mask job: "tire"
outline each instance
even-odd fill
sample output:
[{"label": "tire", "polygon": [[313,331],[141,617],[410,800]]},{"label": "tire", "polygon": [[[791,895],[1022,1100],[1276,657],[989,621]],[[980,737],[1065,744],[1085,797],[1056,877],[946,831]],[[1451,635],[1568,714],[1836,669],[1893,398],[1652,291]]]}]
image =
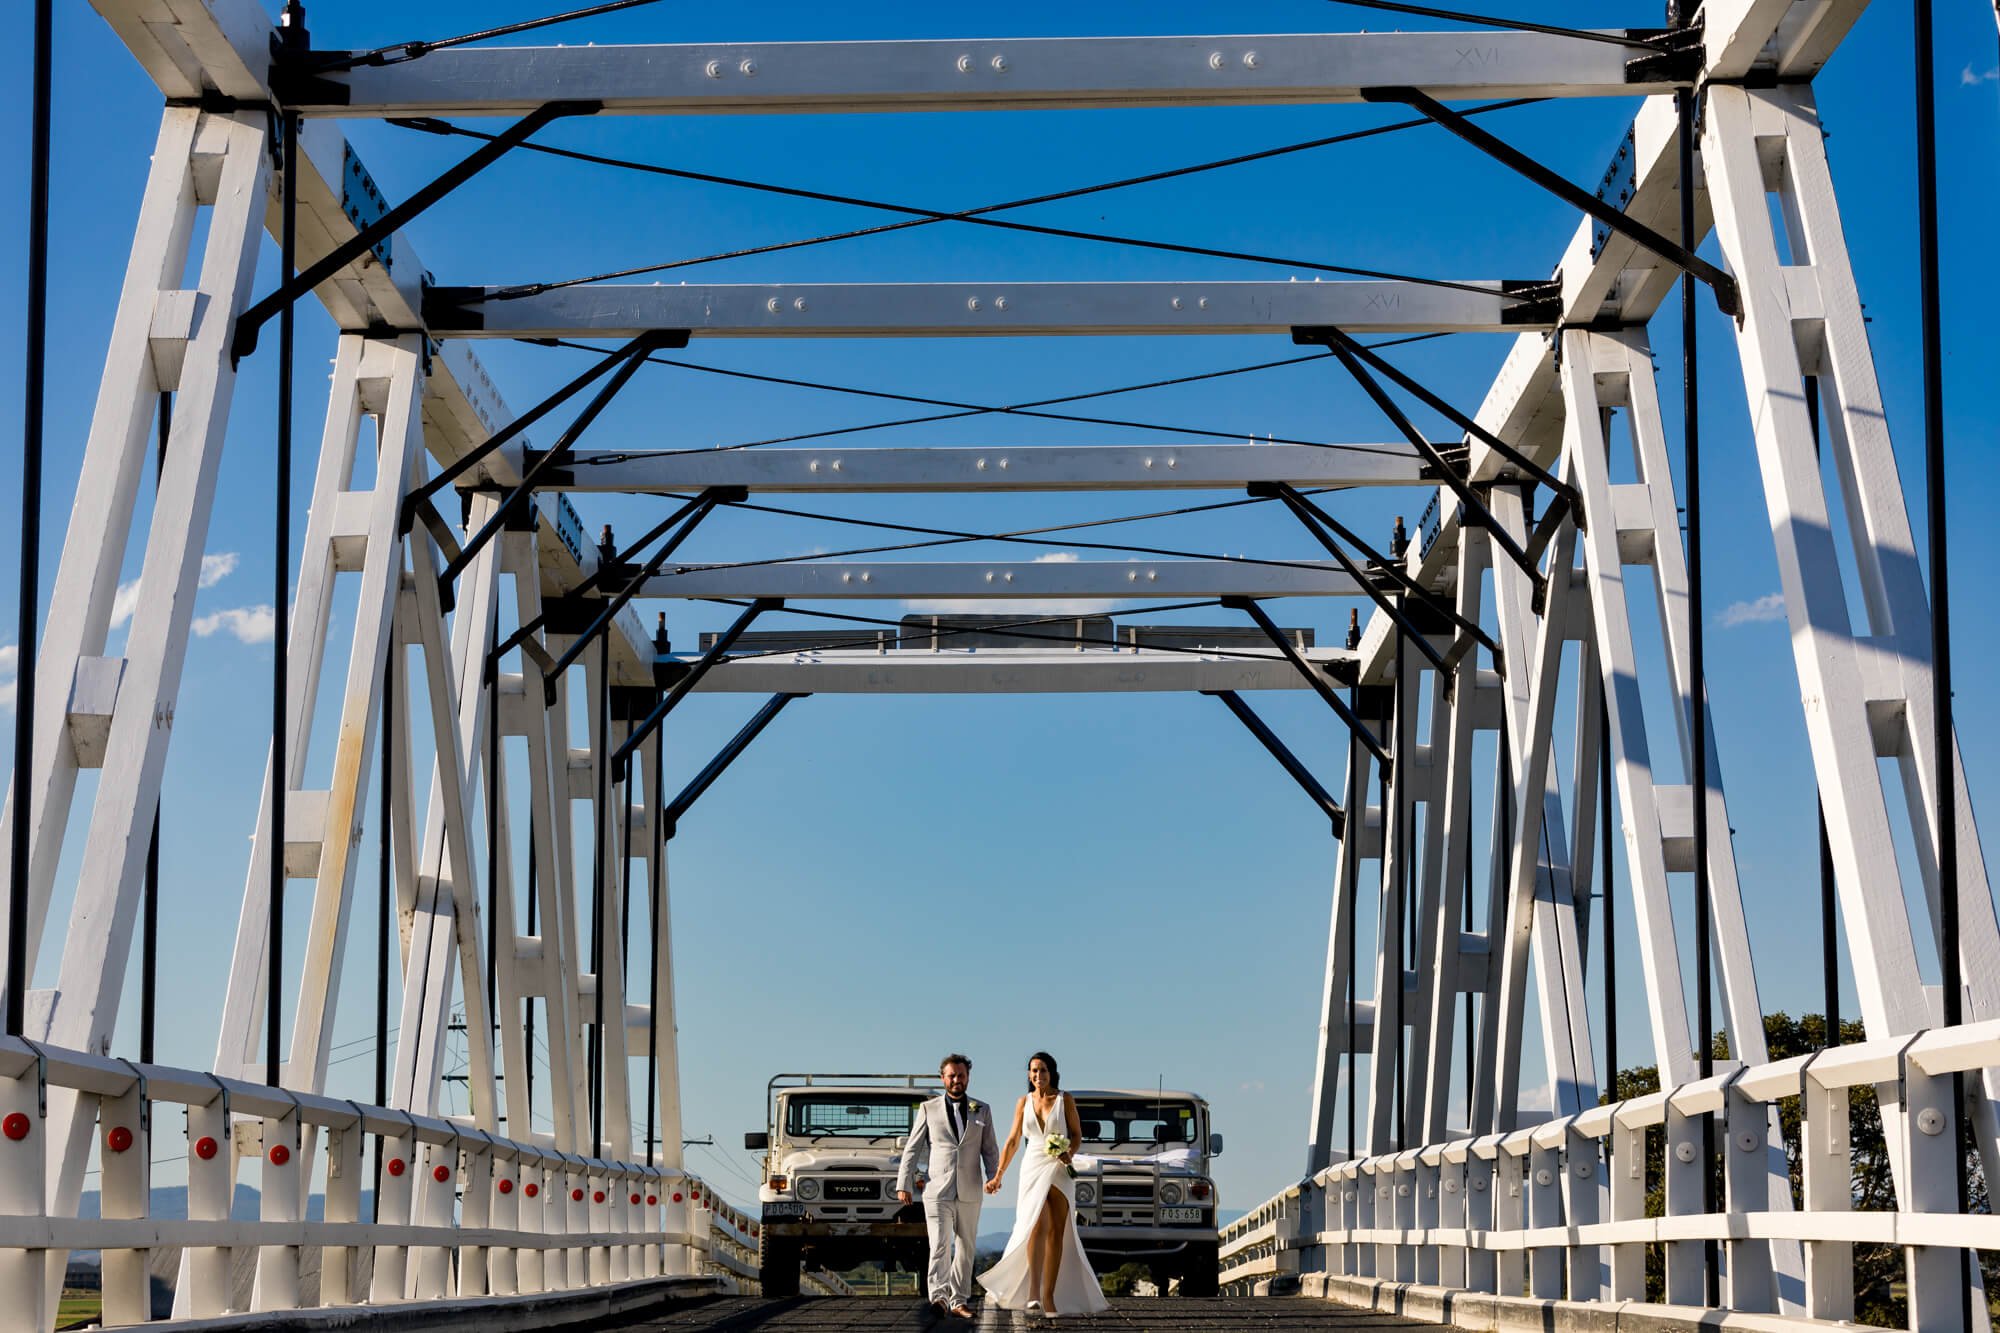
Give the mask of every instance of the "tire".
[{"label": "tire", "polygon": [[1216,1296],[1219,1289],[1219,1248],[1216,1244],[1189,1245],[1183,1260],[1179,1292],[1182,1297],[1210,1298]]},{"label": "tire", "polygon": [[763,1245],[759,1276],[763,1295],[771,1300],[797,1297],[800,1287],[800,1248],[795,1240],[765,1237]]}]

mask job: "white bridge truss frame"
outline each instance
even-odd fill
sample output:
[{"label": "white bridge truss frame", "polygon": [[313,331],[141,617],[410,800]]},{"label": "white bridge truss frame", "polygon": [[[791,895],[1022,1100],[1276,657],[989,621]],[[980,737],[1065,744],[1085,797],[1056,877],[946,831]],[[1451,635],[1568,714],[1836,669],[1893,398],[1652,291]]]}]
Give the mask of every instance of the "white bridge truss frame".
[{"label": "white bridge truss frame", "polygon": [[[1477,621],[1489,595],[1505,669],[1474,653],[1447,679],[1374,613],[1356,650],[1308,649],[1306,665],[1351,676],[1365,718],[1399,695],[1389,770],[1350,744],[1305,1178],[1224,1232],[1225,1282],[1245,1290],[1294,1271],[1336,1295],[1391,1281],[1524,1300],[1645,1300],[1643,1244],[1664,1244],[1669,1303],[1701,1302],[1704,1240],[1722,1242],[1728,1309],[1851,1316],[1853,1242],[1905,1246],[1913,1327],[1957,1326],[1956,1244],[2000,1249],[2000,1224],[1954,1213],[1950,1074],[1970,1071],[1979,1151],[2000,1150],[2000,937],[1962,772],[1957,787],[1967,1025],[1938,1032],[1910,919],[1888,809],[1906,803],[1932,919],[1937,913],[1928,611],[1809,82],[1860,13],[1864,0],[1707,0],[1697,220],[1713,230],[1743,298],[1737,336],[1867,1044],[1772,1065],[1729,837],[1709,844],[1714,957],[1733,1066],[1700,1080],[1667,877],[1693,868],[1693,801],[1729,829],[1715,736],[1706,792],[1654,780],[1624,569],[1649,564],[1683,761],[1693,743],[1686,562],[1646,328],[1676,273],[1623,234],[1582,225],[1549,283],[1011,283],[573,288],[503,301],[421,288],[422,264],[400,232],[316,289],[342,331],[286,647],[291,670],[284,773],[285,846],[257,816],[213,1074],[110,1059],[234,384],[231,340],[277,200],[267,123],[271,26],[254,0],[93,0],[167,97],[44,637],[35,715],[28,965],[34,971],[83,769],[99,769],[56,988],[32,997],[28,1039],[0,1038],[0,1114],[26,1116],[29,1148],[0,1164],[0,1283],[27,1328],[49,1328],[67,1250],[104,1250],[107,1317],[143,1322],[149,1249],[185,1245],[177,1315],[229,1311],[228,1251],[256,1249],[256,1310],[554,1291],[672,1274],[754,1282],[757,1229],[683,1168],[671,933],[655,731],[620,784],[602,770],[658,688],[654,642],[629,610],[546,708],[538,658],[489,674],[496,624],[527,623],[592,579],[599,560],[562,491],[930,492],[1435,485],[1441,518],[1404,557],[1408,577]],[[1404,446],[1157,446],[579,453],[442,596],[451,539],[402,517],[410,494],[512,419],[465,340],[492,336],[825,336],[1285,332],[1298,325],[1509,332],[1517,340],[1477,420],[1581,495],[1529,579]],[[309,115],[296,174],[302,267],[357,232],[340,205],[350,157],[337,117],[525,113],[561,95],[632,115],[1350,102],[1393,84],[1441,98],[1640,95],[1629,217],[1668,233],[1678,210],[1676,84],[1605,44],[1519,32],[464,50],[328,76],[291,102]],[[888,651],[885,643],[724,662],[700,688],[764,693],[1305,689],[1297,666],[1276,650],[1176,653],[1141,648]],[[1162,597],[1359,596],[1349,575],[1322,561],[667,566],[640,591],[647,597]],[[361,1107],[323,1095],[370,782],[384,746],[404,994],[389,1106]],[[1616,809],[1664,1092],[1602,1106],[1586,972],[1596,839]],[[281,1087],[258,1083],[271,857],[314,887]],[[1897,1212],[1848,1213],[1845,1088],[1876,1084],[1896,1164]],[[149,1135],[160,1106],[186,1108],[191,1219],[150,1219]],[[1515,465],[1469,436],[1469,479],[1516,542],[1536,526]],[[596,941],[582,938],[570,808],[590,806],[608,866]],[[325,672],[343,672],[332,785],[304,787],[305,748]],[[529,466],[521,439],[462,477],[474,532]],[[659,974],[646,1003],[631,1005],[619,930],[629,872]],[[527,1013],[539,1004],[551,1050],[553,1130],[529,1133]],[[1479,732],[1503,737],[1488,865],[1471,863]],[[1807,1097],[1806,1208],[1793,1212],[1773,1100]],[[1528,1124],[1519,1079],[1531,977],[1554,1117]],[[105,656],[116,576],[134,538],[146,544],[138,608],[122,657]],[[460,1008],[469,1034],[469,1115],[440,1115],[445,1032]],[[1727,1215],[1706,1213],[1695,1158],[1706,1116],[1724,1147]],[[1826,515],[1846,512],[1868,625],[1853,627]],[[171,433],[150,516],[135,503],[162,394],[174,394]],[[1641,1148],[1655,1132],[1670,1146],[1666,1218],[1645,1218]],[[515,934],[515,847],[532,841],[539,934]],[[364,1141],[394,1162],[372,1222],[358,1216]],[[262,1218],[227,1220],[239,1163],[261,1157]],[[75,1218],[92,1135],[102,1136],[104,1220]],[[635,692],[572,738],[568,690]],[[627,1111],[642,1090],[658,1100],[660,1148],[633,1143]],[[352,636],[335,643],[328,612],[342,575],[360,589]],[[586,1045],[601,1041],[605,1133],[592,1142]],[[1613,484],[1611,420],[1621,419],[1640,481]],[[1575,754],[1551,754],[1559,696],[1573,700]],[[1361,885],[1379,894],[1371,949],[1356,948]],[[1469,1124],[1455,1124],[1454,1071],[1470,1049]],[[657,1086],[627,1086],[647,1042],[657,1043]],[[538,646],[558,658],[578,628],[556,616]],[[317,1294],[300,1286],[303,1248],[325,1246]],[[1802,402],[1816,379],[1828,438],[1816,441]],[[532,833],[507,821],[507,790],[526,790]],[[326,1180],[326,1220],[304,1220],[316,1169]],[[1360,1127],[1351,1152],[1335,1151],[1343,1099]],[[406,700],[421,689],[431,734],[413,736]],[[1608,751],[1617,799],[1602,809],[1595,778]],[[1460,924],[1483,881],[1488,930]],[[526,765],[492,753],[506,736],[526,740]],[[204,227],[196,286],[175,286]],[[1823,486],[1818,450],[1832,450],[1839,494]],[[509,924],[489,960],[486,912]]]}]

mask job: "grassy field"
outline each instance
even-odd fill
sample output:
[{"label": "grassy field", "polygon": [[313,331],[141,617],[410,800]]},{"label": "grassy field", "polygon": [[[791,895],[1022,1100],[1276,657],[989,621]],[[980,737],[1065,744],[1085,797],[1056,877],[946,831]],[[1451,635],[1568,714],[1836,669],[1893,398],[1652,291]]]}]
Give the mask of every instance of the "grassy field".
[{"label": "grassy field", "polygon": [[56,1327],[60,1329],[88,1322],[93,1323],[101,1320],[102,1305],[100,1292],[65,1289],[61,1296],[57,1314]]}]

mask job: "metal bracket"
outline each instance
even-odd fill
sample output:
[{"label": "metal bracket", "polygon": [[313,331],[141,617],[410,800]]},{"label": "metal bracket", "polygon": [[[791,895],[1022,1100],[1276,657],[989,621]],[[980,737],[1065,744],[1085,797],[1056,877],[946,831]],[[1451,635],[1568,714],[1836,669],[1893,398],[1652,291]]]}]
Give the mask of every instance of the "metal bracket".
[{"label": "metal bracket", "polygon": [[231,359],[236,362],[255,351],[260,329],[269,319],[339,271],[550,122],[562,117],[597,114],[603,107],[598,101],[558,101],[543,105],[490,140],[369,225],[335,247],[317,262],[286,279],[278,289],[246,309],[236,322],[231,347]]},{"label": "metal bracket", "polygon": [[665,718],[686,696],[758,617],[766,611],[782,608],[784,600],[776,598],[758,598],[711,645],[708,649],[673,686],[659,704],[611,756],[612,776],[623,782],[629,767],[629,755],[656,730]]},{"label": "metal bracket", "polygon": [[1346,813],[1307,768],[1253,709],[1234,690],[1201,691],[1206,695],[1220,699],[1329,818],[1333,836],[1339,839],[1345,835]]},{"label": "metal bracket", "polygon": [[1347,705],[1328,682],[1299,651],[1254,598],[1239,596],[1221,598],[1220,605],[1227,609],[1245,611],[1322,699],[1388,772],[1393,766],[1393,760],[1376,736]]},{"label": "metal bracket", "polygon": [[1413,86],[1361,89],[1363,101],[1400,103],[1412,107],[1427,118],[1504,165],[1690,275],[1711,287],[1718,309],[1735,318],[1743,311],[1737,283],[1728,273],[1588,193]]},{"label": "metal bracket", "polygon": [[759,710],[689,782],[675,798],[661,807],[663,840],[670,840],[676,836],[678,821],[694,803],[787,705],[795,700],[810,697],[804,693],[780,693],[772,695]]}]

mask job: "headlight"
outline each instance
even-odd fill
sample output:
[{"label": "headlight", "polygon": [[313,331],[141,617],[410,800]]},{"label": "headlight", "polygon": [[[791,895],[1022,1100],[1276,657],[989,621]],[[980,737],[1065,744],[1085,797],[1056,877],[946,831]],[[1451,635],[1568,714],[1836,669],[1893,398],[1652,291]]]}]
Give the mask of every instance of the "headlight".
[{"label": "headlight", "polygon": [[1183,1197],[1182,1185],[1174,1182],[1164,1182],[1159,1185],[1158,1194],[1159,1201],[1163,1204],[1172,1205],[1179,1204]]},{"label": "headlight", "polygon": [[1097,1190],[1094,1184],[1087,1182],[1082,1182],[1077,1185],[1076,1193],[1077,1201],[1080,1205],[1093,1205],[1096,1200]]},{"label": "headlight", "polygon": [[820,1195],[820,1183],[815,1179],[804,1179],[797,1182],[796,1193],[799,1199],[808,1201],[817,1199]]}]

